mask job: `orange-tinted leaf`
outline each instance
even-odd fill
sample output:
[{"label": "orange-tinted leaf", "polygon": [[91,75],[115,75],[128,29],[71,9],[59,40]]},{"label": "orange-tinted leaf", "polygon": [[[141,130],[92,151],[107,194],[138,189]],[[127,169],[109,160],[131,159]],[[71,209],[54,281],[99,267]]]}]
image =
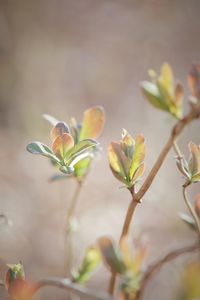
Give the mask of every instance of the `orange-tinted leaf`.
[{"label": "orange-tinted leaf", "polygon": [[188,84],[192,94],[192,96],[198,99],[200,99],[200,64],[193,64],[191,68],[190,72],[188,76]]},{"label": "orange-tinted leaf", "polygon": [[50,134],[51,136],[52,141],[54,141],[58,136],[62,136],[64,133],[68,133],[70,132],[69,128],[67,124],[63,122],[58,122],[52,129]]},{"label": "orange-tinted leaf", "polygon": [[108,154],[109,162],[111,169],[116,177],[123,182],[126,182],[128,179],[128,173],[130,166],[131,160],[127,157],[126,157],[119,144],[115,142],[113,142],[109,145],[108,150]]},{"label": "orange-tinted leaf", "polygon": [[105,121],[105,116],[104,109],[100,106],[95,106],[85,111],[84,114],[81,131],[80,132],[79,140],[81,140],[89,138],[98,138],[101,133],[103,129]]},{"label": "orange-tinted leaf", "polygon": [[70,134],[66,133],[63,134],[57,137],[54,141],[52,145],[52,149],[55,154],[58,158],[64,159],[68,151],[74,146],[74,142],[73,138]]},{"label": "orange-tinted leaf", "polygon": [[199,173],[200,173],[200,149],[197,145],[192,142],[190,142],[189,145],[189,149],[191,153],[191,158],[189,162],[189,169],[192,175],[192,177],[193,177]]},{"label": "orange-tinted leaf", "polygon": [[31,300],[34,293],[34,289],[33,288],[27,281],[21,279],[17,279],[9,286],[8,293],[11,298],[11,299],[16,300]]}]

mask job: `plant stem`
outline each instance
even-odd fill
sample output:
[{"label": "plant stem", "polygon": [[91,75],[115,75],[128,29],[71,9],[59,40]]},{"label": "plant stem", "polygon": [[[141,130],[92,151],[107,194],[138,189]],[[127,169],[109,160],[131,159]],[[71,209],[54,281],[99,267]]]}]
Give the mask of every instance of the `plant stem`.
[{"label": "plant stem", "polygon": [[71,200],[67,213],[66,221],[65,236],[65,262],[64,267],[65,265],[64,275],[68,277],[70,276],[70,273],[73,260],[72,238],[72,232],[69,226],[70,226],[70,219],[73,217],[75,209],[77,205],[82,186],[82,181],[77,181],[77,185],[75,191],[75,192]]},{"label": "plant stem", "polygon": [[33,285],[34,294],[41,288],[47,286],[52,286],[63,289],[67,290],[68,292],[72,292],[77,295],[83,297],[85,297],[85,299],[107,300],[112,300],[113,298],[108,294],[104,292],[98,292],[95,288],[95,290],[90,289],[77,284],[73,283],[68,279],[52,278],[48,278],[39,281]]},{"label": "plant stem", "polygon": [[[134,192],[133,189],[134,188],[130,189],[132,196],[132,201],[129,206],[127,212],[124,223],[120,239],[124,236],[128,234],[129,229],[132,218],[136,207],[150,187],[154,179],[162,165],[166,157],[170,150],[173,146],[177,138],[182,132],[186,125],[187,125],[192,121],[200,117],[200,107],[191,107],[191,109],[189,113],[175,124],[171,131],[170,137],[169,138],[162,150],[146,179],[141,187],[137,193]],[[116,278],[117,274],[113,271],[112,273],[109,285],[108,291],[111,295],[114,293]]]},{"label": "plant stem", "polygon": [[196,214],[195,210],[189,200],[187,194],[186,190],[189,185],[185,186],[184,184],[183,186],[183,190],[182,188],[183,196],[183,197],[185,201],[186,205],[192,216],[196,224],[199,234],[200,234],[200,220],[197,214]]},{"label": "plant stem", "polygon": [[161,152],[159,156],[142,186],[136,195],[137,200],[140,201],[151,185],[153,181],[164,161],[168,153],[174,144],[177,138],[182,132],[185,127],[195,119],[199,118],[200,116],[200,108],[198,107],[191,109],[191,110],[187,115],[177,122],[173,128],[172,129],[171,134],[167,142]]},{"label": "plant stem", "polygon": [[136,300],[138,300],[142,299],[142,296],[146,287],[151,279],[165,264],[178,257],[184,254],[185,254],[199,250],[200,250],[200,245],[198,244],[190,246],[174,250],[169,253],[162,258],[151,265],[149,266],[147,270],[144,274],[141,281],[140,288],[137,293],[136,298]]}]

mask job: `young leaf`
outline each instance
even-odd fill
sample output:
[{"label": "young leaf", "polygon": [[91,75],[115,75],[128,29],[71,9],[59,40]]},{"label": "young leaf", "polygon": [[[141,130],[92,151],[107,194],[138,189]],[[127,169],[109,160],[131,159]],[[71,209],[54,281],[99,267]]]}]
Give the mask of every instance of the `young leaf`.
[{"label": "young leaf", "polygon": [[98,249],[93,247],[89,247],[86,252],[82,262],[78,270],[77,271],[72,273],[72,278],[73,282],[79,283],[81,284],[85,283],[89,280],[92,275],[93,271],[98,267],[101,261],[101,257],[100,253]]},{"label": "young leaf", "polygon": [[[129,176],[131,180],[132,181],[137,179],[137,176],[134,176],[136,172],[142,163],[144,159],[145,155],[145,148],[144,137],[141,135],[137,135],[135,139],[135,147],[134,151],[130,168],[129,172]],[[143,164],[138,173],[138,176],[142,176],[141,175],[144,169],[144,165]]]},{"label": "young leaf", "polygon": [[126,184],[127,183],[128,185],[128,173],[130,166],[131,160],[126,156],[121,148],[119,143],[113,142],[109,144],[108,150],[108,154],[109,164],[114,176],[121,181]]},{"label": "young leaf", "polygon": [[54,141],[57,137],[61,136],[66,133],[70,133],[70,130],[67,124],[63,122],[58,122],[52,129],[50,134],[51,136],[52,141]]},{"label": "young leaf", "polygon": [[54,162],[58,163],[60,162],[58,158],[57,158],[49,147],[44,144],[40,142],[32,142],[28,144],[26,148],[28,152],[29,152],[33,154],[39,154],[47,157],[52,159]]},{"label": "young leaf", "polygon": [[61,135],[57,136],[57,137],[54,141],[52,145],[52,149],[55,155],[59,158],[63,160],[64,160],[69,150],[73,148],[74,146],[74,141],[72,136],[68,133],[64,133]]},{"label": "young leaf", "polygon": [[102,255],[104,261],[108,267],[112,272],[116,272],[122,275],[126,268],[121,256],[120,252],[118,250],[113,244],[113,243],[110,238],[104,237],[103,237],[98,240],[98,245]]},{"label": "young leaf", "polygon": [[188,84],[192,94],[192,96],[196,98],[196,99],[200,99],[200,65],[199,63],[191,65],[191,69],[190,72],[188,76]]},{"label": "young leaf", "polygon": [[85,176],[88,171],[89,167],[91,163],[91,157],[87,157],[77,162],[74,166],[74,173],[77,178],[81,178]]},{"label": "young leaf", "polygon": [[72,148],[70,150],[67,154],[67,156],[65,160],[67,164],[71,165],[72,164],[73,166],[79,161],[86,157],[91,155],[91,154],[99,145],[97,142],[91,139],[86,139],[79,142]]},{"label": "young leaf", "polygon": [[200,148],[192,142],[190,142],[189,145],[189,149],[191,154],[191,158],[188,165],[189,166],[189,170],[192,176],[192,181],[195,182],[200,180]]},{"label": "young leaf", "polygon": [[166,105],[163,101],[161,97],[161,96],[160,92],[157,86],[153,83],[147,81],[143,81],[141,84],[142,91],[145,97],[154,107],[159,109],[162,110],[166,111],[168,109]]},{"label": "young leaf", "polygon": [[89,109],[84,112],[84,116],[80,133],[79,139],[80,141],[85,139],[92,138],[98,138],[100,135],[103,129],[105,121],[105,116],[104,109],[100,106],[96,106]]}]

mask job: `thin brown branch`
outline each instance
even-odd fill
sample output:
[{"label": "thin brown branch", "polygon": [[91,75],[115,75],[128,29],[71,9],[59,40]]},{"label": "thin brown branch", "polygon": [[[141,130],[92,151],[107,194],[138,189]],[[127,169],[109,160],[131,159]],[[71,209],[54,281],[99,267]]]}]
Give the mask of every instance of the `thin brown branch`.
[{"label": "thin brown branch", "polygon": [[155,274],[156,275],[159,270],[167,263],[177,258],[182,255],[192,252],[199,251],[200,249],[200,245],[198,244],[190,246],[174,250],[169,253],[159,260],[154,263],[148,267],[147,271],[144,274],[141,283],[139,291],[137,293],[136,299],[139,300],[141,300],[145,290],[149,282],[152,278]]},{"label": "thin brown branch", "polygon": [[191,109],[191,110],[186,116],[176,123],[171,132],[171,134],[167,142],[161,152],[159,156],[142,186],[136,195],[137,200],[140,201],[151,185],[153,181],[164,161],[168,153],[172,147],[177,138],[182,132],[185,127],[195,119],[196,119],[200,117],[200,108],[198,107]]},{"label": "thin brown branch", "polygon": [[41,280],[34,284],[33,288],[34,290],[34,295],[40,289],[47,286],[52,286],[63,289],[74,294],[78,296],[84,297],[87,299],[106,300],[112,300],[113,298],[108,294],[104,292],[99,292],[99,291],[95,289],[95,290],[90,289],[77,284],[73,283],[68,279],[52,278],[49,278]]},{"label": "thin brown branch", "polygon": [[[191,109],[189,113],[175,124],[175,125],[172,129],[170,136],[168,140],[157,159],[150,172],[140,189],[136,194],[133,189],[131,191],[130,189],[132,196],[132,201],[129,206],[127,212],[124,223],[120,239],[124,236],[128,234],[129,229],[132,218],[136,207],[150,187],[154,179],[162,165],[166,157],[170,150],[173,146],[177,138],[181,134],[183,130],[186,126],[187,125],[195,119],[199,118],[200,116],[200,107],[198,106],[194,106],[196,107],[191,107]],[[108,290],[111,295],[114,293],[115,286],[117,274],[113,272],[110,281]]]}]

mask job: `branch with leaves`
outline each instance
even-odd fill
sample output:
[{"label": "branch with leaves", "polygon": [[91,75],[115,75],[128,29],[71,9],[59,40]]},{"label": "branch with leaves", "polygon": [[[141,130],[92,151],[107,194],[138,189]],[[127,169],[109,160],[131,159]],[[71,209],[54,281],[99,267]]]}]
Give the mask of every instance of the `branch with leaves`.
[{"label": "branch with leaves", "polygon": [[[127,189],[131,195],[131,200],[125,218],[118,245],[109,237],[103,237],[98,239],[95,245],[88,248],[80,265],[77,269],[72,271],[70,263],[71,259],[70,251],[68,252],[67,263],[68,278],[48,278],[32,284],[26,280],[22,263],[8,265],[8,271],[6,275],[5,285],[11,300],[30,300],[35,293],[44,286],[49,285],[65,289],[77,295],[93,299],[106,300],[114,299],[113,294],[119,300],[141,300],[145,289],[151,278],[168,262],[186,253],[193,253],[200,250],[199,238],[200,228],[200,196],[196,198],[194,206],[190,201],[186,192],[188,187],[200,181],[200,147],[193,142],[189,143],[190,160],[185,159],[178,146],[177,139],[191,122],[200,118],[200,65],[193,65],[188,78],[189,87],[191,91],[188,113],[183,114],[183,88],[181,84],[175,81],[172,69],[169,64],[164,63],[158,76],[154,70],[149,70],[150,80],[141,83],[142,91],[145,97],[152,106],[169,114],[177,121],[172,128],[168,139],[149,173],[139,187],[145,168],[145,138],[140,134],[133,137],[124,128],[120,142],[111,142],[108,148],[108,155],[110,168],[113,174]],[[133,216],[137,205],[141,203],[146,193],[154,181],[169,152],[173,148],[177,156],[176,160],[178,168],[184,177],[184,182],[182,188],[184,200],[190,214],[181,213],[180,217],[186,223],[198,234],[197,242],[193,245],[174,250],[148,267],[144,273],[143,268],[147,250],[146,246],[134,247],[130,246],[128,235]],[[53,180],[71,177],[77,179],[78,185],[66,216],[67,220],[66,228],[68,236],[71,238],[70,221],[74,214],[82,184],[88,172],[95,153],[100,148],[96,140],[103,129],[105,116],[102,108],[98,106],[85,110],[82,124],[78,124],[74,118],[70,121],[69,125],[48,115],[43,115],[53,126],[50,134],[52,142],[51,147],[39,142],[32,142],[26,147],[29,152],[47,157],[60,172],[61,176],[54,176]],[[108,293],[95,291],[84,286],[90,279],[94,272],[101,262],[105,264],[111,274]],[[120,277],[120,283],[115,294],[116,277]],[[200,274],[200,269],[195,273]]]}]

